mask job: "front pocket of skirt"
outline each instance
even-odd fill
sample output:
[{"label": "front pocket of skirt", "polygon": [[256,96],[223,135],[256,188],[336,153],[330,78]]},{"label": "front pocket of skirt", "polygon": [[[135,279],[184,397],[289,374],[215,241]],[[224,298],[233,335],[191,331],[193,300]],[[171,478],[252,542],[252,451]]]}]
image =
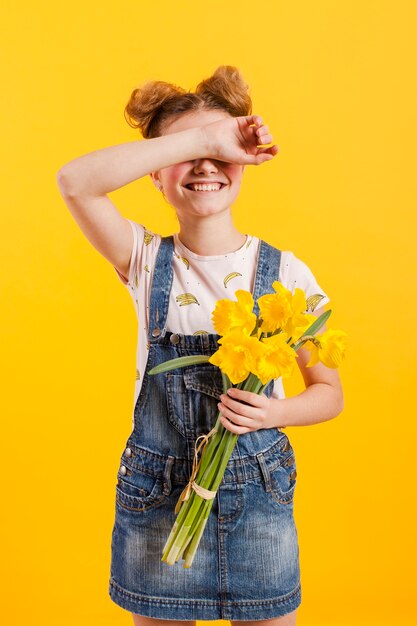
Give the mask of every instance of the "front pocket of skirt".
[{"label": "front pocket of skirt", "polygon": [[293,502],[297,474],[295,457],[292,449],[288,456],[282,460],[280,464],[276,466],[274,470],[269,470],[270,482],[270,493],[273,499],[280,504],[289,504]]},{"label": "front pocket of skirt", "polygon": [[161,479],[156,476],[137,469],[130,469],[128,475],[124,475],[118,474],[118,481],[116,487],[116,502],[123,508],[130,511],[142,511],[158,504],[163,501],[166,497],[163,492],[163,484]]}]

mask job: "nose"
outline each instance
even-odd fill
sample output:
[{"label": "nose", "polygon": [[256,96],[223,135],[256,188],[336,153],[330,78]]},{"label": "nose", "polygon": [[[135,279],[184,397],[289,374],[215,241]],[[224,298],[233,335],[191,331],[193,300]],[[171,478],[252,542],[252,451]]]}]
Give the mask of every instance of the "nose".
[{"label": "nose", "polygon": [[218,170],[217,166],[215,164],[211,159],[207,158],[200,158],[202,159],[197,159],[194,166],[194,171],[197,173],[202,173],[217,172]]}]

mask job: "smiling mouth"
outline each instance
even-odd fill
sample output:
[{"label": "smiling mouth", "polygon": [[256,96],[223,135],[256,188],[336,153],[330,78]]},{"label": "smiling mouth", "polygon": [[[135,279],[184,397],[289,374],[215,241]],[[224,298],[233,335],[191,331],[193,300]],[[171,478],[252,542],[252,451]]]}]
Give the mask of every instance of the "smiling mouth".
[{"label": "smiling mouth", "polygon": [[[203,189],[205,188],[199,189],[195,189],[193,188],[193,184],[188,184],[183,187],[195,193],[202,193],[206,194],[211,193],[217,193],[227,186],[226,184],[220,183],[220,188],[218,189]],[[202,187],[205,186],[209,186],[207,185],[201,185]]]}]

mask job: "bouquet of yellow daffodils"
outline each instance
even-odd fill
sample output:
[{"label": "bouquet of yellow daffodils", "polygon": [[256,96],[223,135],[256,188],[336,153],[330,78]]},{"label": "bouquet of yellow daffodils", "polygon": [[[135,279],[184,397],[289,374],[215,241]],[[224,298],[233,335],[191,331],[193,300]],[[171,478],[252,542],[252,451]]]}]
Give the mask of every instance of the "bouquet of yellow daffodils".
[{"label": "bouquet of yellow daffodils", "polygon": [[[272,286],[275,293],[261,296],[258,300],[260,316],[253,314],[254,300],[250,292],[241,289],[234,292],[237,300],[223,299],[218,301],[212,314],[213,326],[221,337],[218,341],[220,348],[212,356],[196,355],[172,359],[153,368],[149,373],[156,374],[181,367],[207,362],[219,367],[222,374],[224,394],[232,385],[260,395],[271,380],[290,376],[294,367],[297,350],[304,345],[312,352],[307,368],[321,362],[329,368],[337,368],[345,354],[346,342],[346,332],[339,330],[327,330],[319,336],[314,335],[331,315],[331,309],[318,317],[306,312],[315,308],[323,296],[316,294],[306,300],[305,293],[297,287],[293,294],[276,280]],[[190,567],[208,519],[214,499],[239,435],[225,428],[221,422],[219,411],[215,425],[207,435],[203,435],[196,440],[193,467],[189,483],[181,494],[175,509],[177,517],[163,550],[162,560],[171,566],[182,557],[185,569]],[[197,459],[200,448],[202,448],[199,463]]]}]

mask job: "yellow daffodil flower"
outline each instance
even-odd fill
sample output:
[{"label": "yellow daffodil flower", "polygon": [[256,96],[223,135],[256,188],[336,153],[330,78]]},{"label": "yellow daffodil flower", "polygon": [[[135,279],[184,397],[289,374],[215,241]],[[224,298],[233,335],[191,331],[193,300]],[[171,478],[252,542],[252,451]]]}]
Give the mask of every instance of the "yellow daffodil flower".
[{"label": "yellow daffodil flower", "polygon": [[217,301],[214,311],[212,313],[212,318],[213,325],[219,335],[224,335],[234,329],[240,329],[246,333],[250,334],[254,328],[257,320],[256,316],[253,312],[254,302],[252,294],[245,290],[238,290],[234,293],[237,298],[237,302],[229,299],[222,299]]},{"label": "yellow daffodil flower", "polygon": [[254,373],[264,385],[271,380],[281,376],[286,377],[291,375],[293,371],[295,360],[298,356],[294,349],[290,347],[287,341],[289,337],[285,332],[282,332],[267,338],[262,339],[259,343],[263,347],[256,361]]},{"label": "yellow daffodil flower", "polygon": [[229,378],[233,384],[237,384],[245,380],[249,374],[255,370],[255,365],[256,359],[262,348],[259,341],[256,337],[251,337],[240,329],[234,329],[217,341],[222,346],[210,357],[209,362],[219,367]]},{"label": "yellow daffodil flower", "polygon": [[274,332],[276,329],[281,328],[286,324],[292,312],[291,305],[291,299],[292,295],[290,291],[283,286],[278,280],[271,285],[276,292],[275,294],[266,294],[258,298],[258,302],[262,323],[259,329],[263,332]]},{"label": "yellow daffodil flower", "polygon": [[283,327],[290,337],[296,335],[298,327],[305,328],[309,325],[306,321],[306,311],[307,307],[305,293],[300,288],[296,288],[290,299],[290,305],[291,311],[289,320]]},{"label": "yellow daffodil flower", "polygon": [[323,334],[317,335],[315,339],[307,341],[303,346],[311,351],[310,360],[306,367],[312,367],[320,361],[326,366],[330,368],[337,368],[340,364],[345,355],[347,344],[347,335],[344,331],[333,329],[327,329]]}]

